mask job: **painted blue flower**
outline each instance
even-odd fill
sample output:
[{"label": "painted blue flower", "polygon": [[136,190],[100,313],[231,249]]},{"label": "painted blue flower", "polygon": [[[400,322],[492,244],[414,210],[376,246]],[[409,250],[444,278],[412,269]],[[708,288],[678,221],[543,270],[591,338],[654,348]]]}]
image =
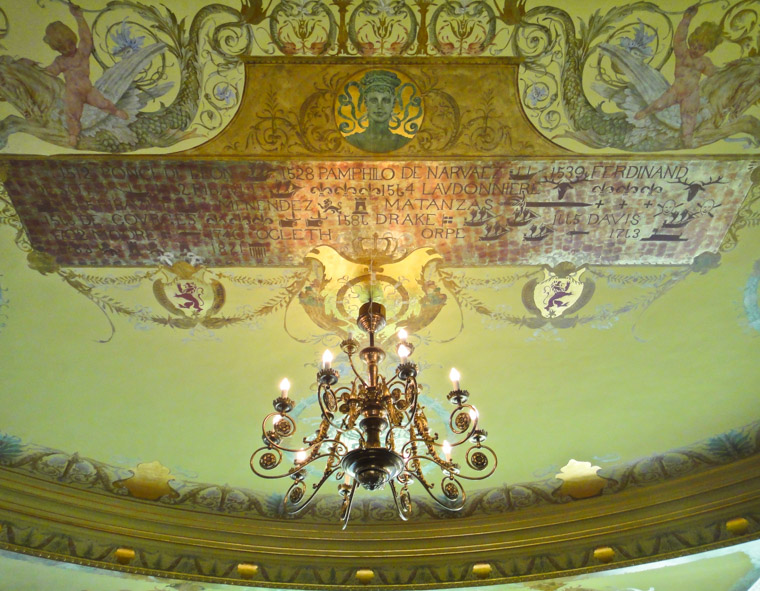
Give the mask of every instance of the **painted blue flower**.
[{"label": "painted blue flower", "polygon": [[534,107],[540,102],[547,98],[548,94],[548,89],[543,85],[538,84],[534,84],[527,95],[527,99],[532,104],[530,105]]},{"label": "painted blue flower", "polygon": [[290,16],[303,17],[314,16],[316,13],[316,3],[312,0],[295,0],[287,1],[287,0],[283,3],[289,11]]},{"label": "painted blue flower", "polygon": [[226,83],[222,83],[217,85],[214,89],[214,97],[218,100],[223,102],[227,105],[232,104],[236,99],[236,94],[235,90],[231,85]]},{"label": "painted blue flower", "polygon": [[140,49],[143,45],[145,40],[145,36],[133,37],[131,27],[124,19],[119,29],[111,33],[110,38],[114,45],[112,53],[115,56],[121,56],[126,57]]},{"label": "painted blue flower", "polygon": [[634,38],[624,37],[620,39],[620,46],[630,52],[637,52],[646,56],[650,56],[653,54],[653,50],[650,45],[656,37],[656,33],[649,35],[647,34],[645,25],[641,19],[639,19],[639,24],[634,30]]},{"label": "painted blue flower", "polygon": [[470,6],[471,0],[459,0],[457,3],[453,4],[452,8],[455,15],[459,16],[463,15],[467,13]]},{"label": "painted blue flower", "polygon": [[0,460],[2,460],[20,454],[23,446],[19,437],[0,433]]},{"label": "painted blue flower", "polygon": [[388,16],[394,16],[397,12],[396,2],[392,0],[377,0],[374,4],[375,9],[378,13],[382,13]]}]

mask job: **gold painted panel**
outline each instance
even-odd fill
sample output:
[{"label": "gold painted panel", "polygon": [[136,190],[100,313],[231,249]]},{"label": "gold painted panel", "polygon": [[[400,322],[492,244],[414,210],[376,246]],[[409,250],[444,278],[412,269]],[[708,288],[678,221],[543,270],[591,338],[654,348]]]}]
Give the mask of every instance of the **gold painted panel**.
[{"label": "gold painted panel", "polygon": [[[246,63],[246,84],[239,111],[225,130],[207,143],[183,154],[197,156],[221,155],[282,158],[323,156],[356,159],[382,155],[394,158],[463,157],[531,155],[558,155],[567,153],[540,135],[524,116],[517,91],[517,63],[508,59],[483,59],[460,62],[443,59],[432,61],[410,60],[401,61],[260,59]],[[388,96],[393,104],[393,113],[367,115],[377,94]],[[373,117],[379,117],[376,134],[372,136]]]}]

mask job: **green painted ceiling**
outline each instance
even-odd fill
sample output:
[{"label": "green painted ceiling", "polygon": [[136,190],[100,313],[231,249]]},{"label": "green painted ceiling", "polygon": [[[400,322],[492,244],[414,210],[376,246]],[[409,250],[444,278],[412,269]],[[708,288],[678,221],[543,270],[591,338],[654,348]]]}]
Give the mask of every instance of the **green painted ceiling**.
[{"label": "green painted ceiling", "polygon": [[[429,277],[447,300],[439,315],[412,337],[428,410],[443,433],[449,367],[457,366],[500,460],[493,477],[470,488],[476,490],[554,478],[571,459],[608,470],[655,455],[724,436],[743,445],[737,433],[760,418],[760,225],[748,204],[758,191],[756,183],[740,215],[751,221],[734,225],[739,242],[689,264],[631,265],[589,265],[584,278],[595,285],[592,298],[573,315],[576,325],[537,321],[522,297],[525,284],[544,275],[541,264],[480,267],[441,263]],[[292,267],[209,267],[227,294],[223,313],[246,320],[216,327],[171,328],[149,319],[169,316],[156,297],[153,284],[170,266],[65,268],[45,274],[29,259],[25,241],[19,240],[12,206],[0,218],[0,433],[3,444],[26,445],[25,451],[50,448],[100,462],[128,478],[140,464],[158,462],[168,470],[169,486],[196,482],[228,485],[278,496],[286,490],[285,482],[257,480],[248,467],[249,455],[261,444],[260,423],[270,409],[282,376],[291,379],[298,417],[307,423],[317,415],[315,375],[323,348],[336,348],[340,338],[319,325],[288,286],[298,274],[313,272],[305,256]],[[551,586],[505,585],[505,590],[630,589],[736,591],[743,576],[757,577],[757,547],[744,546],[680,564],[649,570],[610,571],[603,577],[564,579]],[[23,591],[62,585],[61,589],[212,591],[223,586],[163,581],[64,566],[2,553],[0,560],[0,589]],[[0,3],[13,26],[39,31],[39,18],[69,18],[62,3],[35,4],[24,14],[20,3]],[[49,155],[61,152],[38,140],[18,134],[1,154],[11,161],[20,154]],[[27,54],[46,63],[53,57],[46,47],[10,36],[11,53]],[[726,143],[699,150],[699,157],[717,162],[736,147]],[[402,283],[422,272],[409,261],[394,278]],[[353,268],[346,260],[325,270],[335,278]],[[588,19],[592,10],[584,3],[572,3],[573,11]],[[192,15],[203,3],[183,2],[180,7]],[[345,376],[349,367],[339,355],[335,365]],[[561,140],[562,147],[578,148],[577,141]],[[736,157],[751,160],[753,151]]]}]

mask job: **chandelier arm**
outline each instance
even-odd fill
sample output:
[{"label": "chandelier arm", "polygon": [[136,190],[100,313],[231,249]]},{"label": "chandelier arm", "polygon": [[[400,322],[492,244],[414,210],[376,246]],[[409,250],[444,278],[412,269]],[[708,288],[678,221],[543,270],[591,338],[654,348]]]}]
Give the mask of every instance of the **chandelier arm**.
[{"label": "chandelier arm", "polygon": [[[303,466],[308,465],[320,458],[333,456],[337,456],[341,457],[348,452],[348,446],[339,440],[335,439],[325,439],[312,445],[303,451],[311,452],[313,448],[318,448],[326,444],[333,444],[330,448],[330,452],[320,453],[312,457],[309,457],[308,461],[301,464]],[[340,450],[337,448],[343,448]]]},{"label": "chandelier arm", "polygon": [[[467,443],[474,430],[466,434],[466,436],[459,440],[455,442],[450,442],[449,444],[452,449],[461,445]],[[437,443],[433,442],[432,444],[436,447],[441,447],[444,445]]]},{"label": "chandelier arm", "polygon": [[342,518],[342,530],[345,530],[348,524],[350,517],[350,515],[354,500],[354,496],[357,486],[358,482],[355,480],[353,480],[350,490],[345,500],[342,509],[341,520]]},{"label": "chandelier arm", "polygon": [[424,412],[424,407],[422,407],[415,413],[414,417],[413,430],[416,430],[419,437],[418,440],[424,443],[430,455],[440,461],[440,457],[435,448],[438,447],[442,447],[442,444],[435,444],[439,437],[437,433],[430,433],[427,418]]},{"label": "chandelier arm", "polygon": [[460,494],[457,495],[455,502],[450,501],[444,501],[438,498],[432,491],[433,486],[427,487],[428,486],[422,487],[432,499],[440,506],[449,511],[460,511],[464,506],[466,499],[466,493],[464,488],[458,480],[452,476],[448,476],[443,478],[441,485],[443,489],[443,482],[447,480],[451,481],[457,489]]},{"label": "chandelier arm", "polygon": [[[439,457],[419,454],[415,454],[408,457],[404,456],[404,461],[405,469],[408,464],[413,460],[425,460],[436,464],[441,470],[448,471],[451,467],[451,463],[447,463],[441,460]],[[419,440],[413,440],[416,441],[421,441]]]},{"label": "chandelier arm", "polygon": [[[442,444],[436,444],[438,437],[437,433],[430,434],[427,430],[427,421],[423,411],[421,409],[418,414],[416,411],[412,416],[416,419],[413,423],[410,432],[410,440],[406,443],[402,449],[402,456],[406,455],[407,446],[408,447],[419,442],[423,443],[428,450],[429,456],[419,456],[427,459],[434,458],[437,463],[441,464],[441,460],[435,448],[442,447]],[[413,437],[415,429],[417,433],[417,437]],[[416,444],[413,451],[416,455]]]},{"label": "chandelier arm", "polygon": [[398,384],[399,385],[405,385],[407,380],[403,380],[399,375],[399,370],[397,367],[395,374],[388,380],[386,384],[389,389],[393,386]]},{"label": "chandelier arm", "polygon": [[394,481],[390,480],[390,486],[392,491],[395,504],[400,518],[404,521],[408,521],[409,516],[411,512],[411,507],[407,510],[404,509],[404,505],[397,492]]},{"label": "chandelier arm", "polygon": [[[324,407],[322,396],[324,386],[324,391],[328,390],[327,386],[320,385],[317,396],[321,411],[321,415],[325,421],[326,420],[329,425],[337,431],[343,433],[347,432],[345,429],[333,422],[332,418],[335,417],[333,413]],[[333,396],[336,392],[332,392]]]},{"label": "chandelier arm", "polygon": [[338,465],[331,469],[325,471],[323,475],[317,483],[313,484],[314,490],[305,500],[294,505],[292,509],[290,508],[288,503],[291,491],[296,487],[301,487],[305,488],[305,484],[304,480],[298,480],[293,483],[286,494],[283,504],[288,514],[295,515],[299,513],[309,505],[325,482],[341,467]]},{"label": "chandelier arm", "polygon": [[413,379],[413,392],[414,392],[412,405],[408,415],[406,423],[401,426],[405,429],[411,425],[417,412],[418,402],[418,391],[416,381],[416,379]]},{"label": "chandelier arm", "polygon": [[399,424],[396,428],[408,429],[416,414],[417,410],[418,392],[415,378],[410,378],[406,380],[397,379],[398,375],[398,369],[397,374],[385,385],[389,390],[396,385],[404,385],[404,390],[405,396],[409,389],[410,381],[413,388],[413,400],[411,408],[399,411],[407,418],[406,422]]},{"label": "chandelier arm", "polygon": [[[454,409],[451,413],[449,419],[449,426],[452,432],[457,435],[467,432],[463,440],[469,439],[476,429],[479,421],[479,414],[473,405],[469,404],[463,404]],[[460,428],[454,423],[456,418],[465,410],[469,411],[467,412],[468,422],[464,428]],[[474,413],[475,417],[473,420],[471,413]]]},{"label": "chandelier arm", "polygon": [[493,462],[492,468],[484,474],[479,476],[469,476],[460,472],[458,473],[458,477],[473,481],[483,480],[494,473],[498,465],[498,458],[494,451],[491,447],[482,445],[473,445],[467,452],[465,458],[467,465],[474,470],[484,470],[485,466],[478,468],[476,463],[471,459],[473,454],[479,452],[486,451],[491,455]]},{"label": "chandelier arm", "polygon": [[[283,456],[279,449],[267,446],[264,446],[254,451],[250,459],[250,467],[254,474],[262,478],[269,479],[276,479],[289,476],[291,472],[278,475],[267,475],[258,471],[254,465],[254,462],[257,456],[261,452],[270,452],[275,451],[277,454],[270,468],[264,468],[270,470],[279,466],[282,462]],[[263,469],[263,465],[260,460],[259,464]]]},{"label": "chandelier arm", "polygon": [[347,354],[350,366],[353,372],[365,387],[367,387],[367,383],[364,379],[356,369],[356,368],[353,361],[352,355]]},{"label": "chandelier arm", "polygon": [[[258,476],[268,479],[277,479],[291,476],[295,473],[302,470],[317,460],[326,457],[341,457],[348,452],[348,447],[343,442],[333,439],[325,439],[305,450],[290,449],[282,447],[278,445],[272,446],[264,446],[254,451],[250,460],[250,466],[253,472]],[[271,470],[277,467],[282,463],[283,457],[282,451],[287,452],[296,453],[300,451],[307,451],[326,443],[333,443],[330,453],[322,453],[309,458],[305,461],[299,464],[297,468],[291,469],[286,473],[277,475],[267,475],[260,472],[254,467],[254,461],[259,453],[269,451],[269,452],[276,451],[278,457],[275,458],[275,462],[266,470]]]},{"label": "chandelier arm", "polygon": [[[262,433],[262,437],[265,443],[279,448],[278,442],[283,437],[290,437],[296,432],[297,428],[296,423],[287,412],[275,412],[269,413],[263,420],[261,425]],[[273,423],[273,429],[269,431],[265,428],[268,421],[277,416],[281,418],[277,422],[284,421],[292,427],[286,435],[281,435],[277,433],[276,423]]]}]

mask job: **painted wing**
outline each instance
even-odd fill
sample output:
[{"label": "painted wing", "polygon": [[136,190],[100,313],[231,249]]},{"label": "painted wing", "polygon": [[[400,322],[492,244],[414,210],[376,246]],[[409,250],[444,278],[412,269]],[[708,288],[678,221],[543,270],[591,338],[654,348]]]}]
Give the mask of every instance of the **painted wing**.
[{"label": "painted wing", "polygon": [[717,120],[721,121],[725,118],[732,120],[738,118],[749,108],[760,100],[760,56],[739,58],[727,64],[703,81],[700,91],[702,95],[710,104]]},{"label": "painted wing", "polygon": [[[83,135],[94,135],[106,119],[113,119],[109,128],[126,127],[139,109],[146,104],[148,100],[155,97],[134,88],[133,84],[134,80],[149,64],[152,59],[164,51],[167,46],[163,43],[157,43],[141,49],[120,61],[105,71],[101,77],[94,85],[105,97],[125,110],[131,116],[129,121],[121,120],[99,109],[89,105],[85,106],[81,120]],[[161,85],[162,93],[167,91],[165,85]],[[122,103],[123,98],[127,103]]]},{"label": "painted wing", "polygon": [[[638,126],[646,124],[633,120],[633,115],[653,102],[669,89],[670,85],[660,72],[647,64],[633,53],[623,48],[601,42],[600,49],[625,76],[629,82],[622,95],[618,92],[615,97],[611,97],[621,109],[630,115],[629,120]],[[681,123],[679,109],[676,104],[653,115],[659,122],[674,130],[680,130]]]}]

